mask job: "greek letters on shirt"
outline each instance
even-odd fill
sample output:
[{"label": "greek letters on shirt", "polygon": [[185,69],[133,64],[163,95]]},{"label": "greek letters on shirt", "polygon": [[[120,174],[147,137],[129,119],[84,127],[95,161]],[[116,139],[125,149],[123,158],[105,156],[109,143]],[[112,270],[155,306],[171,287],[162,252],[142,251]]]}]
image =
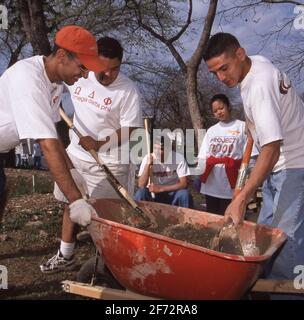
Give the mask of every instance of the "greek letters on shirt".
[{"label": "greek letters on shirt", "polygon": [[111,111],[112,99],[111,97],[107,97],[102,100],[104,101],[100,101],[95,98],[95,91],[89,92],[91,93],[87,94],[85,92],[81,92],[84,91],[81,86],[77,86],[74,91],[73,96],[73,98],[77,100],[82,103],[88,103],[92,105],[101,110],[108,111],[110,112]]}]

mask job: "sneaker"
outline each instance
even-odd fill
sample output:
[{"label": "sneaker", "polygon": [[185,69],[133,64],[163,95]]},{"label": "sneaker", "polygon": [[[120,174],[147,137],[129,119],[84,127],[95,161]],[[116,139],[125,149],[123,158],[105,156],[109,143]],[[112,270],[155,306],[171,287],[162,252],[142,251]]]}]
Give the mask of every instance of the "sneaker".
[{"label": "sneaker", "polygon": [[53,273],[61,271],[72,271],[75,266],[75,262],[74,255],[69,259],[64,258],[59,249],[57,253],[57,254],[52,257],[45,263],[40,265],[40,268],[41,272],[46,273]]}]

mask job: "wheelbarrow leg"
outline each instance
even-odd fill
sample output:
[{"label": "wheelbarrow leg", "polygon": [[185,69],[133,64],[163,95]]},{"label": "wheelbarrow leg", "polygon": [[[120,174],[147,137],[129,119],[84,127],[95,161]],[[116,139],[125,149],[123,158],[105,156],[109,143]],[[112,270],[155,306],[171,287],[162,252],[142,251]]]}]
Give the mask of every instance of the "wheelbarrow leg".
[{"label": "wheelbarrow leg", "polygon": [[110,271],[105,264],[102,257],[98,253],[93,257],[91,258],[83,264],[79,271],[77,275],[77,281],[80,282],[89,284],[92,286],[98,284],[109,288],[120,289],[124,289],[114,277]]},{"label": "wheelbarrow leg", "polygon": [[91,286],[95,285],[96,279],[97,269],[99,257],[99,253],[96,247],[95,249],[95,260],[94,269],[92,275],[92,277],[90,283]]}]

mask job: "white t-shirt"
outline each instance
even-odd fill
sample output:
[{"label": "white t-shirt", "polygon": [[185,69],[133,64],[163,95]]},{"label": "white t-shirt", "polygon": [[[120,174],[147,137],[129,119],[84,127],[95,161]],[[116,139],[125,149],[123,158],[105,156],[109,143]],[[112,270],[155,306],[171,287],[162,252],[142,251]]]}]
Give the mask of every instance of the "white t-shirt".
[{"label": "white t-shirt", "polygon": [[[184,158],[181,154],[172,151],[172,154],[162,164],[154,154],[152,154],[153,158],[152,175],[152,182],[156,184],[163,185],[171,185],[175,184],[179,182],[179,178],[190,175],[190,171],[188,166]],[[141,176],[143,172],[148,158],[148,154],[143,158],[138,175]]]},{"label": "white t-shirt", "polygon": [[[235,159],[242,159],[244,148],[246,144],[247,138],[245,134],[245,122],[238,120],[234,120],[228,123],[219,122],[208,129],[202,143],[198,156],[198,158],[205,162],[208,157],[212,156],[217,158],[228,157]],[[215,164],[207,179],[206,183],[202,183],[200,192],[207,195],[220,198],[228,199],[232,198],[233,193],[226,173],[224,164]]]},{"label": "white t-shirt", "polygon": [[290,81],[284,73],[279,70],[268,60],[261,56],[251,56],[252,64],[249,72],[241,83],[241,94],[248,123],[248,127],[254,139],[256,144],[259,148],[273,141],[282,140],[280,157],[273,169],[274,172],[284,169],[291,168],[304,168],[304,103],[297,95],[295,89],[291,86],[288,90],[286,94],[280,93],[280,81],[284,80],[285,85],[290,85]]},{"label": "white t-shirt", "polygon": [[57,138],[57,133],[54,123],[60,120],[58,109],[63,86],[61,84],[51,83],[46,73],[42,56],[36,56],[22,60],[16,63],[4,72],[0,79],[0,152],[6,152],[18,145],[20,140],[29,138],[34,139],[53,138]]},{"label": "white t-shirt", "polygon": [[[122,127],[142,127],[141,99],[140,95],[132,81],[120,72],[114,82],[107,86],[104,86],[97,81],[94,73],[90,71],[88,79],[81,79],[72,86],[68,87],[74,107],[75,111],[73,123],[78,130],[84,135],[88,135],[97,140],[102,140],[114,132]],[[110,141],[106,144],[111,146],[110,152],[104,151],[100,148],[99,156],[104,163],[129,163],[129,149],[126,143],[117,148],[117,141]],[[71,138],[71,142],[67,150],[76,157],[82,160],[91,162],[94,161],[90,154],[86,151],[78,144],[79,140],[76,134],[72,131]]]}]

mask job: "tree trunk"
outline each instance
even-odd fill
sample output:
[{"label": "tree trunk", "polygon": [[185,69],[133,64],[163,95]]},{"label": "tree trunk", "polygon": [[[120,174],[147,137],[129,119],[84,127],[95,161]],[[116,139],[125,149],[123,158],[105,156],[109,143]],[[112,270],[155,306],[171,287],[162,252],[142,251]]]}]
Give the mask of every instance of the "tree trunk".
[{"label": "tree trunk", "polygon": [[194,53],[188,63],[187,66],[186,84],[187,88],[187,96],[189,112],[192,120],[194,131],[195,129],[195,136],[198,143],[198,130],[204,128],[205,121],[202,115],[200,114],[199,101],[197,93],[197,71],[200,64],[210,35],[216,12],[218,0],[211,0],[210,3],[207,15],[205,19],[204,28],[200,38],[199,43]]},{"label": "tree trunk", "polygon": [[196,145],[195,143],[196,147],[198,143],[198,130],[204,128],[204,119],[202,115],[200,113],[199,102],[197,94],[197,73],[195,69],[191,68],[191,70],[188,66],[188,71],[186,77],[186,87],[187,97],[188,107],[192,122],[193,127],[195,131]]},{"label": "tree trunk", "polygon": [[39,54],[44,55],[48,55],[51,51],[51,47],[48,38],[48,30],[46,25],[45,18],[43,10],[43,1],[39,0],[17,0],[17,7],[20,13],[20,16],[23,27],[28,39],[32,46],[34,55]]}]

